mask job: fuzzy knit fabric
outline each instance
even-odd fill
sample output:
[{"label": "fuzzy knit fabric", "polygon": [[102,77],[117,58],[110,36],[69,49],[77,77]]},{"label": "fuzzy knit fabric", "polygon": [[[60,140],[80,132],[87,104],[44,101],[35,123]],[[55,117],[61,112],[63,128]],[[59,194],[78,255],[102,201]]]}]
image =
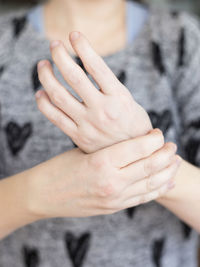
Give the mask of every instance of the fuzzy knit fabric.
[{"label": "fuzzy knit fabric", "polygon": [[[153,202],[123,210],[114,214],[82,218],[59,218],[42,220],[26,226],[17,230],[0,242],[0,267],[65,267],[145,267],[197,267],[196,253],[198,240],[198,234],[165,208]],[[185,13],[179,13],[150,7],[150,15],[143,28],[134,41],[123,49],[115,53],[104,57],[105,61],[119,79],[130,91],[138,103],[144,107],[150,116],[154,127],[158,127],[163,131],[166,141],[174,141],[178,146],[178,152],[182,157],[196,166],[200,166],[200,28],[196,18]],[[0,174],[2,179],[28,169],[61,153],[74,147],[73,142],[44,116],[37,108],[34,94],[41,87],[37,74],[37,62],[42,59],[50,59],[49,42],[44,36],[36,31],[27,19],[27,10],[20,10],[1,17],[0,22]],[[54,65],[55,74],[71,93],[71,88],[66,84]],[[78,64],[82,65],[78,58],[74,57]],[[93,81],[89,74],[87,76]]]}]

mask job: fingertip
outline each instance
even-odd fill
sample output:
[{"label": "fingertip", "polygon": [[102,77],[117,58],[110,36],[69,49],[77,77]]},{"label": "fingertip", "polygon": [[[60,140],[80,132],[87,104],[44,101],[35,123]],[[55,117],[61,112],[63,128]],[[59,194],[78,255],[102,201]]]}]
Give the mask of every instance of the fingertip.
[{"label": "fingertip", "polygon": [[158,128],[156,128],[152,130],[155,132],[153,133],[158,134],[163,134],[161,130]]},{"label": "fingertip", "polygon": [[71,31],[69,35],[70,41],[72,41],[73,42],[79,39],[80,35],[80,32],[76,31],[72,31],[72,33]]},{"label": "fingertip", "polygon": [[176,144],[172,142],[170,142],[166,143],[167,147],[168,145],[170,149],[173,150],[174,154],[177,150],[177,145]]},{"label": "fingertip", "polygon": [[152,134],[161,134],[162,132],[159,128],[155,128],[149,131],[150,136]]},{"label": "fingertip", "polygon": [[38,62],[37,66],[38,70],[40,69],[46,64],[46,60],[42,60]]},{"label": "fingertip", "polygon": [[38,99],[42,97],[43,95],[43,90],[38,90],[35,95],[36,99]]},{"label": "fingertip", "polygon": [[50,62],[49,61],[45,59],[46,60],[40,60],[37,65],[38,72],[42,67],[44,67],[46,65],[50,64]]}]

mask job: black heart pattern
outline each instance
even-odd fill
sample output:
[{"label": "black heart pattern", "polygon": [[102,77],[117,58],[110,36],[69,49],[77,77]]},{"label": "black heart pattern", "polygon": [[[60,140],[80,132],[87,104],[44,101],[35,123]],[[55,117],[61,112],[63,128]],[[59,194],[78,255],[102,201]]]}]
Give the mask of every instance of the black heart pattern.
[{"label": "black heart pattern", "polygon": [[166,73],[165,65],[164,65],[163,61],[162,52],[159,44],[153,41],[151,42],[152,56],[153,63],[155,67],[160,73],[162,75]]},{"label": "black heart pattern", "polygon": [[148,111],[148,114],[151,120],[153,127],[154,128],[158,128],[162,130],[163,134],[166,134],[167,131],[173,123],[172,113],[168,110],[166,110],[159,114],[158,112],[152,111]]},{"label": "black heart pattern", "polygon": [[37,63],[36,63],[33,68],[32,71],[32,83],[34,92],[36,92],[41,86],[41,84],[38,77],[37,67]]},{"label": "black heart pattern", "polygon": [[90,244],[91,234],[88,232],[83,233],[80,237],[76,238],[72,232],[67,231],[65,234],[64,239],[67,251],[68,254],[74,267],[79,267],[83,266],[84,261],[86,257],[86,255],[89,249]]},{"label": "black heart pattern", "polygon": [[194,165],[199,166],[200,166],[200,164],[197,159],[197,156],[200,149],[200,140],[198,139],[194,139],[192,138],[188,140],[186,144],[184,150],[185,148],[186,157],[189,162]]},{"label": "black heart pattern", "polygon": [[127,83],[126,82],[126,74],[124,70],[122,70],[117,77],[119,81],[123,84]]},{"label": "black heart pattern", "polygon": [[182,229],[184,238],[187,239],[189,239],[192,231],[191,227],[190,227],[185,223],[181,221]]},{"label": "black heart pattern", "polygon": [[183,28],[181,28],[180,33],[178,45],[178,59],[177,66],[180,67],[184,66],[185,60],[185,48],[186,42],[185,33],[185,29]]},{"label": "black heart pattern", "polygon": [[5,69],[5,67],[4,66],[0,66],[0,77],[2,75]]},{"label": "black heart pattern", "polygon": [[40,257],[39,252],[36,248],[32,248],[25,245],[25,246],[22,247],[22,255],[24,263],[24,266],[27,267],[38,267],[40,262]]},{"label": "black heart pattern", "polygon": [[165,242],[165,238],[159,238],[161,239],[154,240],[152,246],[152,258],[153,262],[156,267],[161,267],[162,265],[161,261],[162,259],[163,251]]},{"label": "black heart pattern", "polygon": [[180,13],[176,10],[172,10],[170,13],[173,18],[178,18],[178,17]]},{"label": "black heart pattern", "polygon": [[30,136],[32,132],[32,124],[30,123],[26,123],[22,126],[20,126],[15,122],[12,121],[8,123],[4,129],[6,134],[8,145],[13,155],[16,156],[19,152],[24,146],[27,140]]},{"label": "black heart pattern", "polygon": [[190,128],[199,129],[200,131],[200,119],[198,119],[196,120],[191,122],[187,125],[187,129]]},{"label": "black heart pattern", "polygon": [[135,212],[136,207],[132,207],[125,209],[126,215],[127,213],[128,218],[133,219]]},{"label": "black heart pattern", "polygon": [[26,16],[24,16],[19,18],[15,18],[12,20],[13,26],[13,34],[15,38],[18,38],[23,31],[27,22],[27,20]]}]

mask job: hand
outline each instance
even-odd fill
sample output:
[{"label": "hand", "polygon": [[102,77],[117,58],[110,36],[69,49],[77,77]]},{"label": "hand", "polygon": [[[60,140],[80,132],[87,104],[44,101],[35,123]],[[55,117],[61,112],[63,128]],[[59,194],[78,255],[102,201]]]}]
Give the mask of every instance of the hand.
[{"label": "hand", "polygon": [[90,153],[119,142],[125,140],[139,136],[144,135],[150,131],[152,127],[149,117],[145,110],[135,101],[127,88],[119,81],[100,56],[96,54],[85,37],[80,32],[75,40],[72,32],[69,38],[73,48],[82,61],[86,70],[89,72],[100,88],[98,91],[81,68],[73,60],[60,40],[51,44],[51,51],[53,60],[67,82],[83,101],[79,101],[66,90],[58,81],[55,77],[49,61],[41,61],[38,66],[38,70],[39,78],[46,91],[40,91],[40,98],[36,100],[40,111],[53,123],[57,126],[72,139],[77,146],[85,152]]},{"label": "hand", "polygon": [[178,167],[177,161],[180,157],[175,154],[176,148],[173,143],[168,143],[163,146],[164,142],[163,136],[160,130],[154,130],[147,135],[128,140],[90,154],[86,154],[79,149],[74,149],[57,156],[41,164],[39,169],[35,168],[34,179],[31,179],[28,187],[29,209],[31,213],[40,218],[59,217],[83,217],[114,213],[126,208],[138,205],[155,199],[163,195],[173,187],[173,178]]}]

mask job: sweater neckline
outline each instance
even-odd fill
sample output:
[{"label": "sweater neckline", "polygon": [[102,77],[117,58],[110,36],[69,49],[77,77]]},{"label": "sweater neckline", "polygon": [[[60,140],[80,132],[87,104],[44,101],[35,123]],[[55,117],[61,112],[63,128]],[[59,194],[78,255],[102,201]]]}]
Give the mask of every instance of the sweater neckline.
[{"label": "sweater neckline", "polygon": [[[128,54],[133,52],[135,48],[141,45],[140,41],[142,41],[146,33],[150,31],[151,33],[151,27],[152,21],[154,17],[154,13],[156,16],[156,11],[154,7],[155,6],[148,5],[148,10],[149,14],[140,31],[135,38],[132,43],[128,43],[121,49],[115,52],[100,57],[106,62],[108,62],[113,60],[117,58],[123,58],[124,54]],[[45,37],[45,35],[40,32],[37,31],[28,19],[26,21],[26,25],[25,29],[22,34],[21,39],[26,32],[27,32],[36,38],[36,40],[43,43],[46,47],[50,47],[50,40]],[[30,9],[25,9],[21,15],[20,17],[23,16],[27,17],[28,13]],[[69,55],[74,59],[76,59],[77,55],[71,54]]]}]

